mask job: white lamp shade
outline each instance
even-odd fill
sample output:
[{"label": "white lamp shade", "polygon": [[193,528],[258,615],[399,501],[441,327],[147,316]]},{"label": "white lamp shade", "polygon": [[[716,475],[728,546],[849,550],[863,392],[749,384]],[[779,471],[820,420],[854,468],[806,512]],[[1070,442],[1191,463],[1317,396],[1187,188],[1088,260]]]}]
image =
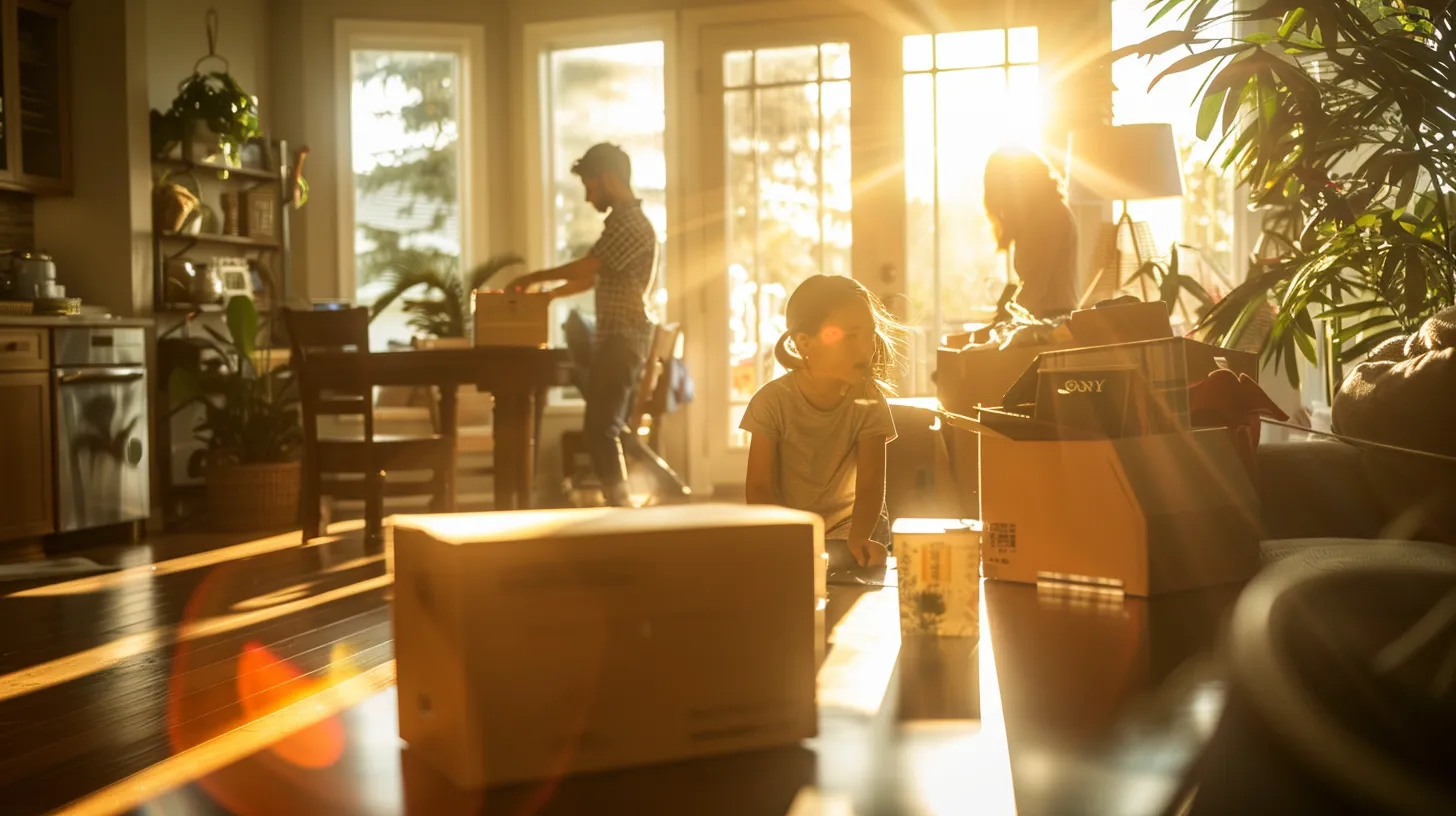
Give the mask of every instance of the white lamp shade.
[{"label": "white lamp shade", "polygon": [[1162,123],[1113,126],[1101,125],[1078,129],[1069,135],[1067,169],[1069,202],[1080,203],[1139,200],[1181,196],[1183,192],[1180,164],[1171,125]]}]

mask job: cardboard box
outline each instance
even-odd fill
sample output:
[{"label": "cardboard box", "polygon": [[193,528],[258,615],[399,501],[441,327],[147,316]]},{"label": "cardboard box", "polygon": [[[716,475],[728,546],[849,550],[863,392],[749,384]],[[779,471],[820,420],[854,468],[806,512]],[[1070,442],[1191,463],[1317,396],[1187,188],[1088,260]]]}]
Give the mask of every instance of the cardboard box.
[{"label": "cardboard box", "polygon": [[1098,368],[1133,367],[1141,371],[1152,399],[1181,428],[1191,427],[1188,388],[1205,378],[1223,362],[1228,368],[1257,380],[1259,364],[1256,354],[1217,347],[1187,338],[1169,338],[1098,347],[1049,351],[1037,356],[1036,365],[1039,371]]},{"label": "cardboard box", "polygon": [[966,349],[939,349],[937,364],[937,395],[945,410],[968,416],[979,405],[1000,406],[1006,392],[1041,354],[1095,346],[1111,339],[1127,342],[1170,338],[1171,330],[1166,309],[1161,303],[1137,303],[1077,312],[1067,324],[1073,339],[1069,343],[1010,348],[1003,350],[974,347]]},{"label": "cardboard box", "polygon": [[978,637],[980,630],[980,528],[976,523],[961,520],[907,519],[897,520],[892,528],[902,634],[931,634],[943,637]]},{"label": "cardboard box", "polygon": [[[1077,322],[1069,320],[1074,339],[1072,343],[1014,348],[1004,350],[977,348],[959,350],[943,348],[938,351],[936,379],[938,399],[945,410],[962,415],[973,415],[979,405],[1000,406],[1006,393],[1041,355],[1089,346],[1109,337],[1142,340],[1167,337],[1171,334],[1166,309],[1162,304],[1138,303],[1085,311],[1101,313],[1094,317],[1082,317],[1080,324],[1088,335],[1086,340],[1077,334]],[[976,435],[957,434],[947,445],[951,450],[951,466],[960,489],[963,515],[981,518],[977,482],[979,477],[977,447],[980,441]]]},{"label": "cardboard box", "polygon": [[597,509],[395,517],[391,523],[395,580],[393,608],[401,738],[456,785],[471,788],[791,744],[816,734],[815,675],[824,650],[822,598],[826,592],[822,520],[816,515],[772,507],[732,505],[686,505],[635,510]]},{"label": "cardboard box", "polygon": [[958,433],[976,432],[980,437],[979,494],[983,524],[982,566],[985,577],[1023,582],[1062,581],[1118,588],[1131,595],[1146,596],[1248,580],[1258,568],[1259,513],[1256,494],[1226,429],[1185,430],[1174,433],[1111,439],[1058,439],[1043,422],[983,409],[979,421],[953,417]]},{"label": "cardboard box", "polygon": [[546,347],[550,341],[550,297],[542,293],[522,293],[478,290],[474,293],[474,342],[476,346],[503,346]]},{"label": "cardboard box", "polygon": [[1173,337],[1167,305],[1159,301],[1123,304],[1096,309],[1075,310],[1069,317],[1068,326],[1079,346],[1097,346]]},{"label": "cardboard box", "polygon": [[937,402],[934,398],[893,398],[888,400],[898,437],[887,446],[886,485],[886,505],[890,521],[902,518],[933,518],[962,517],[964,513],[953,476]]}]

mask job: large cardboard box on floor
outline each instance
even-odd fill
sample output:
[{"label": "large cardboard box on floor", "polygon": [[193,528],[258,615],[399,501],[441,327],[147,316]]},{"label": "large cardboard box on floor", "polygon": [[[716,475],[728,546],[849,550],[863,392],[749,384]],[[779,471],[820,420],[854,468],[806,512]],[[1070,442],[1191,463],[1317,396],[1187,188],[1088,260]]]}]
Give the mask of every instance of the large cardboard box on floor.
[{"label": "large cardboard box on floor", "polygon": [[392,521],[394,586],[393,608],[401,738],[458,786],[471,788],[791,744],[816,734],[815,681],[824,646],[821,598],[825,591],[822,519],[782,508],[734,505],[686,505],[635,510],[597,509],[395,517]]},{"label": "large cardboard box on floor", "polygon": [[1258,568],[1259,514],[1255,492],[1225,428],[1203,429],[1112,439],[1063,439],[1047,426],[1027,418],[983,409],[978,419],[953,417],[958,432],[980,434],[980,496],[982,511],[982,568],[984,577],[1022,582],[1062,581],[1120,588],[1129,595],[1148,596],[1248,580]]},{"label": "large cardboard box on floor", "polygon": [[475,290],[474,294],[474,345],[479,346],[500,346],[545,347],[550,343],[550,297],[546,294]]}]

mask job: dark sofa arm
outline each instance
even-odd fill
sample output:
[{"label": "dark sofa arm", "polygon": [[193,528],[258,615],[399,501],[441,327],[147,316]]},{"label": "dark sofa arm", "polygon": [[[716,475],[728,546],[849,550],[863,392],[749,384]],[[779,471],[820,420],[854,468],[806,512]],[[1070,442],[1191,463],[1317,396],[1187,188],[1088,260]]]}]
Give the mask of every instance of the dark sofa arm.
[{"label": "dark sofa arm", "polygon": [[1367,481],[1360,451],[1352,446],[1334,441],[1263,443],[1259,447],[1256,487],[1260,500],[1266,539],[1339,537],[1344,538],[1376,538],[1382,533],[1386,514]]}]

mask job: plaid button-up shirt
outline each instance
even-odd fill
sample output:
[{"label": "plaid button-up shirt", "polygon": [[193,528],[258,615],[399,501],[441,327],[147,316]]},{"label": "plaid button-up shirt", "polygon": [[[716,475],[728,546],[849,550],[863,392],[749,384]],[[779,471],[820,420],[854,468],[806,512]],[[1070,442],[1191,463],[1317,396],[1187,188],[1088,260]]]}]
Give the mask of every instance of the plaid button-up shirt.
[{"label": "plaid button-up shirt", "polygon": [[603,231],[590,253],[602,263],[595,286],[596,333],[598,338],[613,334],[625,337],[645,349],[651,342],[653,322],[647,306],[648,289],[652,282],[656,258],[657,240],[653,226],[642,211],[640,199],[631,203],[615,206],[605,220]]}]

